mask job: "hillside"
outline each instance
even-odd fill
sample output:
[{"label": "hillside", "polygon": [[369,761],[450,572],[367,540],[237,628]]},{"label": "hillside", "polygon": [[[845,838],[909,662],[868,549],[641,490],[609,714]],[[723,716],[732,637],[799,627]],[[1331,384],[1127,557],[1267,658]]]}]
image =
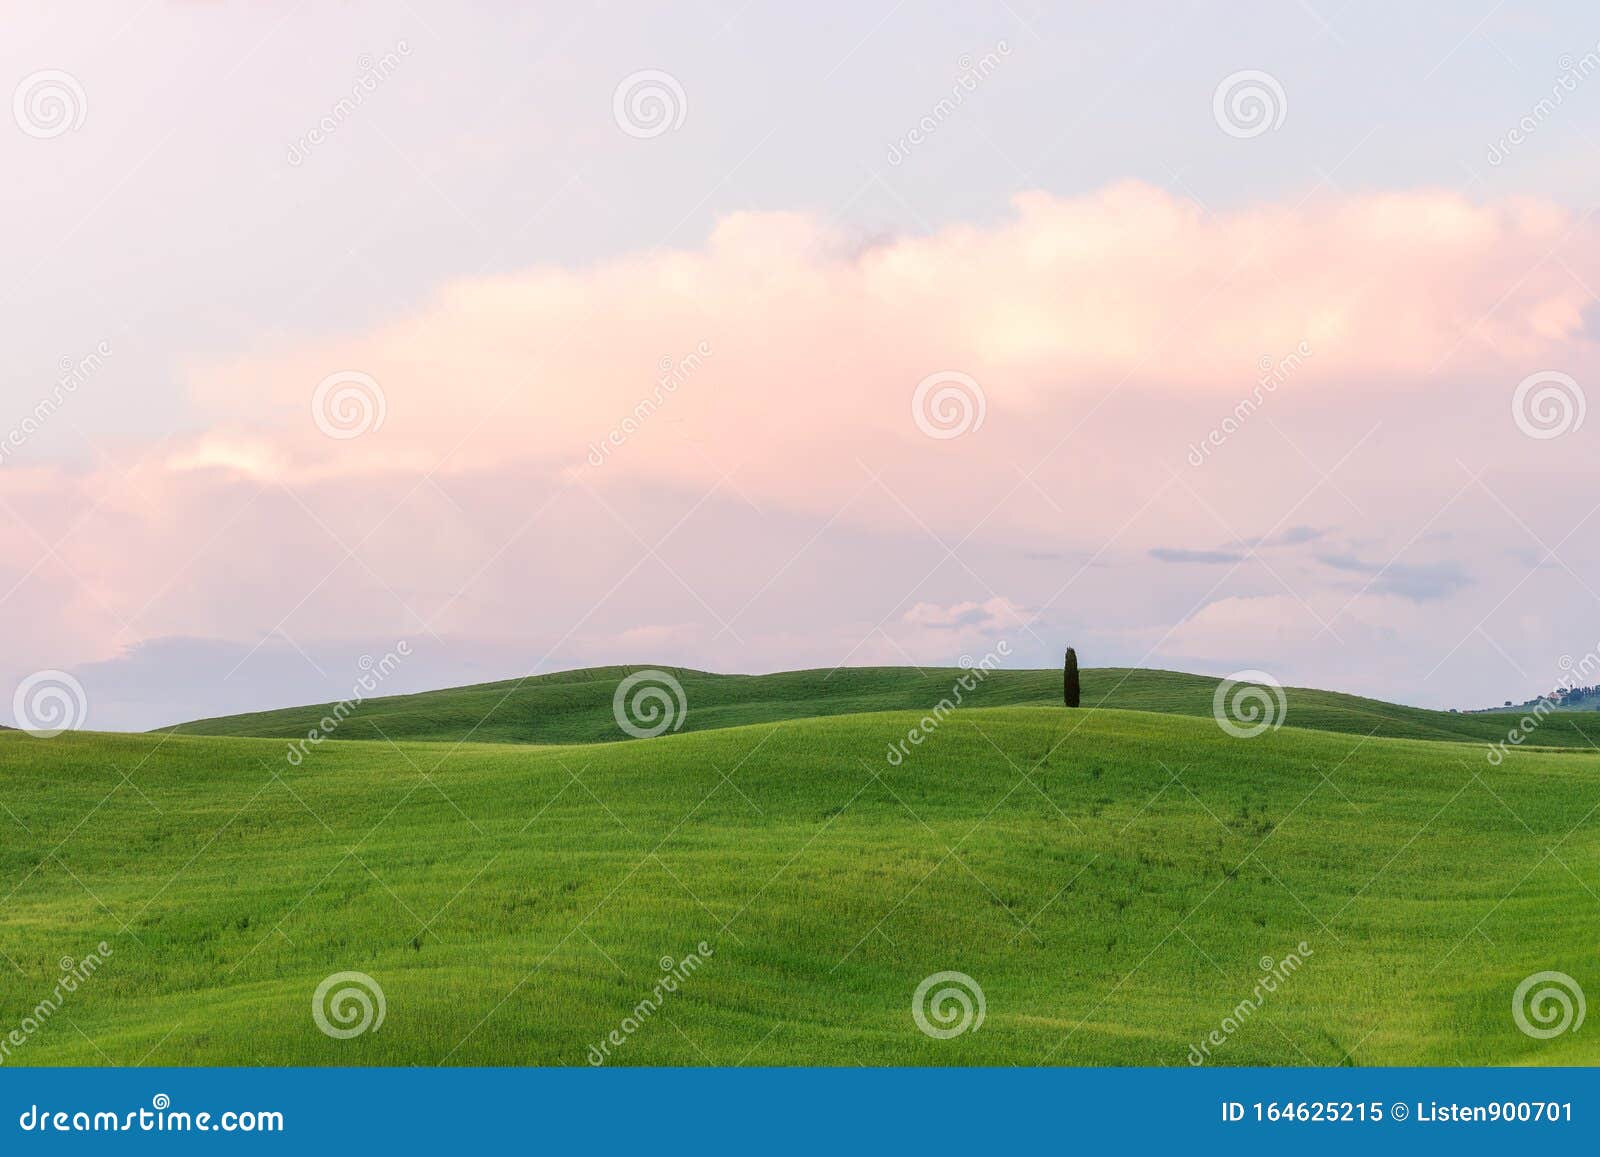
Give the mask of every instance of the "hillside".
[{"label": "hillside", "polygon": [[[622,678],[642,667],[615,667],[578,670],[473,686],[366,700],[330,734],[330,738],[523,743],[595,743],[629,739],[612,715],[613,694]],[[777,721],[889,710],[927,711],[950,694],[962,668],[894,668],[795,671],[768,675],[721,675],[679,668],[666,668],[683,686],[687,708],[681,731],[689,732]],[[1288,726],[1385,737],[1491,742],[1504,739],[1514,720],[1432,711],[1327,691],[1289,688],[1285,721]],[[1210,716],[1218,679],[1149,669],[1102,668],[1083,671],[1083,706]],[[171,729],[184,734],[301,738],[332,710],[333,704],[315,705],[195,721]],[[1060,705],[1061,675],[1055,670],[998,670],[989,673],[965,699],[971,706]],[[1550,716],[1529,742],[1547,746],[1592,748],[1591,735],[1600,743],[1600,720],[1575,712]]]},{"label": "hillside", "polygon": [[[709,679],[691,684],[691,721],[720,729],[576,747],[350,741],[323,745],[292,767],[279,740],[163,735],[0,735],[0,791],[8,834],[0,847],[0,1002],[12,1023],[48,993],[61,965],[105,941],[111,956],[6,1062],[16,1064],[580,1064],[620,1025],[619,1064],[1182,1064],[1292,952],[1299,968],[1214,1050],[1219,1064],[1600,1064],[1600,1036],[1582,1031],[1539,1041],[1516,1029],[1510,994],[1531,973],[1559,968],[1597,992],[1592,881],[1600,864],[1600,774],[1593,759],[1522,749],[1494,768],[1472,747],[1289,728],[1241,741],[1198,715],[1206,681],[1156,676],[1133,688],[1170,713],[1019,706],[962,709],[896,767],[883,754],[922,718],[919,709],[728,727],[740,712],[777,711],[762,680],[730,680],[719,708]],[[386,996],[382,1027],[347,1040],[318,1032],[309,1010],[319,983],[346,969],[370,974]],[[969,974],[985,994],[981,1028],[936,1040],[915,1027],[910,1004],[923,978],[947,969]],[[544,724],[534,706],[566,698],[565,729],[578,732],[610,691],[556,682],[497,720],[500,732]],[[1407,726],[1405,713],[1296,693],[1290,717]],[[699,969],[630,1031],[642,998],[704,941]],[[457,728],[471,690],[441,697],[424,727]],[[1046,695],[1049,680],[1027,672],[994,694]],[[882,677],[859,695],[922,695],[926,685],[888,691]]]}]

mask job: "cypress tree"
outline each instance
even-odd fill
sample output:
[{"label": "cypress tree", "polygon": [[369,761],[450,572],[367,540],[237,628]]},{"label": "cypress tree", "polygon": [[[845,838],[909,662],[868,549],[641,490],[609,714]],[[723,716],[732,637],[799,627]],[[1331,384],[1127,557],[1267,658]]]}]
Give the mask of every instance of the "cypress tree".
[{"label": "cypress tree", "polygon": [[1075,649],[1070,647],[1066,650],[1063,673],[1063,693],[1065,706],[1069,708],[1078,708],[1081,696],[1078,662]]}]

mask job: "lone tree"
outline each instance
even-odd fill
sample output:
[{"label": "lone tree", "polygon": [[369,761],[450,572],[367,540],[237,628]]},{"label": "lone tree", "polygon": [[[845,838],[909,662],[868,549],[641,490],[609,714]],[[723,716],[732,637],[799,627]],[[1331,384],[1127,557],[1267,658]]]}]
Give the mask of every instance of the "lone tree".
[{"label": "lone tree", "polygon": [[1063,672],[1063,691],[1064,705],[1069,708],[1077,708],[1080,704],[1081,693],[1078,662],[1075,649],[1069,647],[1066,651]]}]

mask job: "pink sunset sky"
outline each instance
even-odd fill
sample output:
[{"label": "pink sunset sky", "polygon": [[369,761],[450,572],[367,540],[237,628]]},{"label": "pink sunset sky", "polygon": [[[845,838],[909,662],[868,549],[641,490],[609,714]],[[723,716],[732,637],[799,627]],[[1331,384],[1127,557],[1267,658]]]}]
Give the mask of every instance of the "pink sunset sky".
[{"label": "pink sunset sky", "polygon": [[[0,700],[35,671],[69,671],[87,690],[89,727],[128,729],[347,694],[364,661],[410,643],[395,692],[613,662],[749,671],[873,664],[950,665],[1009,641],[1012,666],[1055,666],[1069,644],[1087,665],[1266,671],[1283,680],[1433,706],[1480,706],[1545,691],[1600,640],[1599,416],[1583,417],[1600,371],[1600,227],[1594,219],[1600,79],[1581,72],[1599,37],[1583,23],[1438,9],[1396,27],[1374,7],[1322,25],[1298,10],[1150,39],[1130,21],[997,4],[935,30],[888,6],[797,30],[773,12],[658,14],[621,34],[548,9],[509,22],[369,7],[289,17],[178,4],[93,33],[38,8],[0,57],[19,102],[5,127],[8,316],[16,328],[0,370]],[[1239,72],[1267,107],[1262,125],[1217,98]],[[1133,80],[1086,62],[1137,50],[1153,54]],[[26,82],[56,86],[67,124],[22,99]],[[1396,87],[1385,101],[1346,86],[1374,74]],[[656,116],[621,99],[642,71]],[[1568,72],[1578,78],[1558,107],[1534,111]]]}]

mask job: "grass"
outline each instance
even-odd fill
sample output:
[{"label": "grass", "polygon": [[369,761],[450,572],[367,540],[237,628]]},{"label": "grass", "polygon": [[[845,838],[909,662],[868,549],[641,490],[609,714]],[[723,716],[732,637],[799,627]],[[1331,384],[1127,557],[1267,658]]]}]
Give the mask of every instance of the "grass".
[{"label": "grass", "polygon": [[[984,705],[961,708],[896,767],[884,755],[949,688],[948,673],[854,673],[814,717],[774,721],[784,676],[726,680],[684,672],[693,731],[642,741],[512,745],[510,734],[592,735],[618,673],[546,685],[485,727],[498,742],[454,742],[485,687],[418,697],[422,722],[452,742],[340,740],[291,767],[283,740],[183,734],[0,736],[0,948],[0,1036],[50,993],[63,955],[79,959],[104,939],[114,952],[12,1056],[8,1064],[578,1064],[654,990],[664,956],[680,962],[703,941],[713,952],[612,1054],[622,1064],[1178,1064],[1252,993],[1262,967],[1306,945],[1303,966],[1212,1052],[1219,1064],[1592,1064],[1600,1061],[1594,1032],[1533,1040],[1513,1024],[1511,992],[1530,973],[1558,968],[1600,993],[1593,943],[1600,844],[1600,776],[1592,756],[1524,748],[1492,767],[1478,744],[1368,736],[1372,723],[1424,732],[1473,721],[1316,693],[1291,692],[1290,720],[1328,723],[1235,740],[1210,720],[1210,681],[1159,673],[1131,678],[1116,691],[1154,710],[1043,707],[1054,672],[986,682]],[[388,1001],[382,1029],[337,1041],[313,1026],[311,995],[325,976],[347,969],[372,975]],[[910,1016],[917,983],[944,969],[969,973],[986,995],[983,1027],[946,1041],[924,1035]],[[1085,703],[1117,682],[1113,673],[1087,672]],[[872,706],[932,690],[911,712]],[[797,673],[787,686],[816,691],[822,673]]]},{"label": "grass", "polygon": [[[612,715],[612,695],[622,677],[644,668],[610,666],[364,701],[333,733],[332,738],[523,743],[595,743],[628,739]],[[682,685],[688,707],[682,730],[695,731],[788,720],[890,710],[924,711],[944,698],[964,671],[957,668],[846,668],[759,675],[725,675],[665,667]],[[1286,722],[1299,727],[1385,737],[1490,742],[1503,739],[1516,721],[1500,716],[1439,712],[1322,690],[1288,688]],[[1082,671],[1083,706],[1211,716],[1218,679],[1160,670],[1104,668]],[[331,703],[187,722],[173,730],[196,735],[302,737],[334,708]],[[1060,671],[999,670],[988,673],[965,699],[975,706],[1061,705]],[[1539,745],[1593,749],[1600,740],[1600,714],[1560,711],[1547,716],[1534,739]]]}]

